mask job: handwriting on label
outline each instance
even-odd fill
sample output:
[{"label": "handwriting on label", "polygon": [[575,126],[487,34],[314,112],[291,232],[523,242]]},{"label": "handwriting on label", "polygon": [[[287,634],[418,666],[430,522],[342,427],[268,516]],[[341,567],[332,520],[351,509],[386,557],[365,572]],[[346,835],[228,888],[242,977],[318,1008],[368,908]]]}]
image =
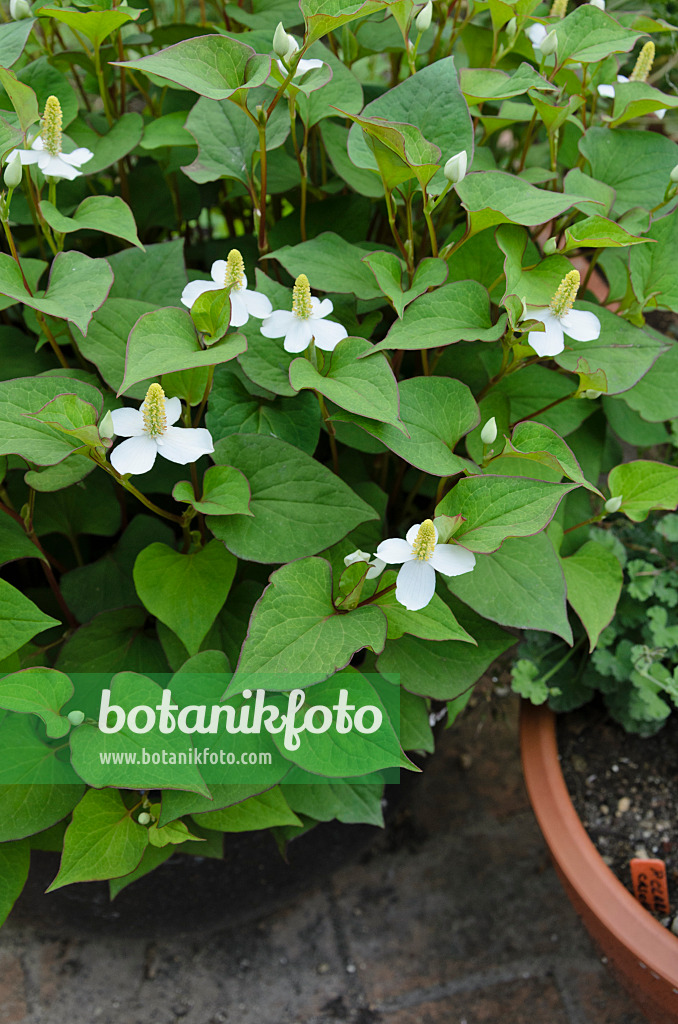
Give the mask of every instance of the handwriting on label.
[{"label": "handwriting on label", "polygon": [[652,858],[633,858],[630,862],[632,881],[635,895],[639,902],[647,909],[653,912],[664,914],[668,914],[670,909],[666,869],[664,861]]}]

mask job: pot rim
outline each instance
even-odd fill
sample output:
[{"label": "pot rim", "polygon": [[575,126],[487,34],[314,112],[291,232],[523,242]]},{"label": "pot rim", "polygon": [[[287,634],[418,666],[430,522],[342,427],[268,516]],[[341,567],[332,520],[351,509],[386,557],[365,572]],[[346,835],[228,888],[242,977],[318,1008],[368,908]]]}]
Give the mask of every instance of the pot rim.
[{"label": "pot rim", "polygon": [[678,991],[678,938],[661,924],[636,900],[604,862],[586,831],[572,802],[561,770],[556,737],[555,714],[545,706],[535,706],[523,699],[520,720],[521,754],[525,782],[533,810],[552,855],[570,884],[582,901],[591,908],[604,927],[635,956],[640,965],[661,976]]}]

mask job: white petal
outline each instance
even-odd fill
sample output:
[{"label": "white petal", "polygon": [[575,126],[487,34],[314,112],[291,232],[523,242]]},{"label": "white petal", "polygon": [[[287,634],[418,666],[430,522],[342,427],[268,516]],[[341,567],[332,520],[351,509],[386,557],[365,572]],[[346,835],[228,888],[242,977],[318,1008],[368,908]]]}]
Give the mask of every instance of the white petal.
[{"label": "white petal", "polygon": [[183,289],[181,297],[181,302],[190,309],[198,297],[202,294],[208,291],[220,289],[224,285],[202,280],[197,280],[188,283]]},{"label": "white petal", "polygon": [[553,356],[564,350],[564,335],[560,320],[549,310],[551,309],[531,311],[528,318],[540,320],[545,326],[545,333],[532,331],[528,333],[528,342],[539,356]]},{"label": "white petal", "polygon": [[226,287],[225,286],[226,273],[228,268],[227,262],[223,260],[218,260],[213,263],[210,271],[212,279],[220,288]]},{"label": "white petal", "polygon": [[274,310],[263,322],[260,329],[262,334],[266,337],[273,338],[284,337],[297,318],[291,311],[281,310]]},{"label": "white petal", "polygon": [[62,179],[73,180],[83,173],[67,163],[59,157],[54,157],[45,151],[38,154],[38,166],[45,176]]},{"label": "white petal", "polygon": [[618,75],[617,76],[617,82],[620,83],[626,83],[630,81],[630,79],[626,76],[620,74]]},{"label": "white petal", "polygon": [[181,415],[181,400],[177,397],[172,397],[165,400],[166,421],[169,426],[177,422]]},{"label": "white petal", "polygon": [[383,541],[377,546],[376,557],[382,560],[387,564],[400,564],[408,561],[414,558],[411,544],[401,538],[391,538]]},{"label": "white petal", "polygon": [[548,33],[545,27],[539,23],[534,23],[526,30],[526,34],[535,48],[538,48],[540,44],[545,38]]},{"label": "white petal", "polygon": [[195,461],[204,454],[211,454],[214,450],[211,434],[206,428],[181,428],[172,426],[167,429],[162,437],[157,438],[158,451],[165,458],[172,462],[184,465]]},{"label": "white petal", "polygon": [[434,569],[448,576],[457,576],[471,571],[476,563],[475,555],[467,549],[455,544],[441,544],[436,546],[430,562]]},{"label": "white petal", "polygon": [[572,309],[561,318],[561,323],[563,331],[574,340],[583,342],[595,340],[599,337],[601,328],[600,322],[597,316],[593,312]]},{"label": "white petal", "polygon": [[249,290],[245,287],[240,293],[245,301],[249,315],[262,319],[268,317],[272,312],[272,305],[269,299],[263,294],[255,290]]},{"label": "white petal", "polygon": [[[421,525],[422,524],[418,523],[412,526],[407,532],[406,537],[407,542],[411,545],[413,545],[416,539],[419,530]],[[439,534],[437,528],[434,523],[435,542],[437,543]]]},{"label": "white petal", "polygon": [[302,58],[298,64],[294,76],[296,78],[310,70],[317,68],[322,67],[324,62],[318,59],[306,59]]},{"label": "white petal", "polygon": [[662,109],[654,111],[656,117],[663,120],[666,114],[666,109]]},{"label": "white petal", "polygon": [[311,297],[311,317],[314,319],[319,319],[328,316],[333,310],[333,302],[328,298],[326,298],[321,301],[316,297]]},{"label": "white petal", "polygon": [[78,167],[90,160],[91,160],[94,154],[88,149],[84,147],[80,147],[69,153],[61,153],[61,159],[72,166]]},{"label": "white petal", "polygon": [[44,151],[45,147],[42,139],[40,135],[37,135],[33,141],[31,145],[31,149],[35,151]]},{"label": "white petal", "polygon": [[347,330],[341,325],[327,320],[317,321],[310,320],[306,322],[309,326],[315,338],[316,347],[326,351],[332,351],[340,341],[347,337]]},{"label": "white petal", "polygon": [[141,435],[144,431],[143,416],[141,410],[125,407],[112,411],[113,428],[116,435],[126,437],[132,437]]},{"label": "white petal", "polygon": [[230,293],[230,320],[229,322],[231,326],[240,327],[245,325],[249,318],[249,314],[246,302],[242,292],[234,289]]},{"label": "white petal", "polygon": [[285,335],[284,346],[285,351],[292,353],[298,353],[304,351],[309,345],[313,337],[313,329],[309,320],[305,320],[294,316],[293,324],[291,323]]},{"label": "white petal", "polygon": [[398,574],[395,595],[397,600],[409,610],[415,611],[426,607],[431,600],[435,592],[435,571],[429,562],[416,559],[404,564]]},{"label": "white petal", "polygon": [[601,97],[613,99],[615,96],[615,86],[611,84],[600,84],[597,89],[598,93]]},{"label": "white petal", "polygon": [[110,458],[112,466],[122,475],[128,474],[139,475],[147,472],[152,468],[155,461],[158,449],[156,442],[145,433],[139,436],[132,437],[123,442],[112,451]]},{"label": "white petal", "polygon": [[370,562],[370,554],[359,549],[344,557],[344,563],[346,567],[357,562]]},{"label": "white petal", "polygon": [[368,579],[372,579],[378,577],[383,571],[387,563],[383,560],[375,556],[370,563],[371,567],[368,571],[366,577]]}]

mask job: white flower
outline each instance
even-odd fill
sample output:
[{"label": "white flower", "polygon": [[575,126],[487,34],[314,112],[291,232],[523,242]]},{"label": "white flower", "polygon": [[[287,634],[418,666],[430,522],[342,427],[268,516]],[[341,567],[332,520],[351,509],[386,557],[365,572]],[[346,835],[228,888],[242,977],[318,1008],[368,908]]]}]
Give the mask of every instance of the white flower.
[{"label": "white flower", "polygon": [[284,337],[284,350],[294,354],[304,351],[310,344],[313,339],[317,347],[326,351],[332,351],[340,341],[347,337],[347,331],[342,325],[323,319],[333,311],[333,305],[330,299],[319,300],[311,296],[309,283],[306,275],[301,274],[296,279],[293,291],[292,311],[282,310],[275,310],[264,321],[261,327],[261,332],[265,337],[274,338]]},{"label": "white flower", "polygon": [[[308,59],[302,58],[299,61],[294,72],[293,78],[297,78],[309,71],[316,68],[322,67],[324,62],[316,58]],[[289,45],[284,58],[288,65],[299,49],[299,46],[294,38],[288,34]],[[281,74],[286,78],[288,71],[281,59],[277,63]]]},{"label": "white flower", "polygon": [[366,562],[371,566],[366,575],[366,579],[373,579],[380,575],[385,567],[386,562],[376,556],[372,556],[368,553],[359,549],[344,557],[344,563],[346,567],[357,562]]},{"label": "white flower", "polygon": [[211,435],[206,428],[181,428],[173,426],[181,414],[181,402],[177,396],[166,400],[162,387],[156,382],[149,387],[145,400],[138,410],[127,407],[112,411],[113,427],[116,435],[129,438],[112,451],[110,461],[117,473],[138,475],[148,472],[153,466],[158,452],[169,461],[183,465],[194,462],[202,455],[212,453],[214,449]]},{"label": "white flower", "polygon": [[545,325],[545,332],[529,331],[528,342],[539,356],[554,356],[564,350],[564,334],[577,341],[587,342],[597,339],[600,333],[600,322],[597,316],[590,312],[573,310],[572,306],[576,297],[580,281],[579,271],[572,270],[562,280],[548,308],[531,310],[528,317],[540,321]]},{"label": "white flower", "polygon": [[535,22],[526,29],[526,34],[536,51],[540,50],[541,44],[548,34],[547,30],[544,25],[538,22]]},{"label": "white flower", "polygon": [[14,20],[20,20],[32,17],[32,12],[30,4],[25,0],[10,0],[9,8],[11,18]]},{"label": "white flower", "polygon": [[398,573],[395,594],[397,600],[411,611],[420,610],[429,604],[435,592],[435,574],[436,570],[447,576],[457,576],[471,571],[475,565],[475,554],[460,546],[452,544],[438,544],[438,531],[433,522],[429,519],[410,527],[405,539],[393,538],[382,541],[377,548],[376,557],[390,564],[403,564]]},{"label": "white flower", "polygon": [[467,167],[467,152],[464,150],[454,155],[447,160],[443,169],[443,173],[447,180],[452,184],[460,183],[465,178]]},{"label": "white flower", "polygon": [[242,256],[237,249],[231,249],[226,260],[218,260],[213,263],[211,270],[212,281],[197,280],[188,283],[182,291],[181,302],[190,309],[198,297],[205,292],[231,287],[229,295],[231,305],[230,326],[240,327],[246,324],[250,315],[262,319],[272,313],[272,305],[269,299],[261,293],[247,288],[247,283]]},{"label": "white flower", "polygon": [[481,441],[486,445],[493,444],[497,438],[498,432],[496,417],[492,416],[484,425],[481,431]]},{"label": "white flower", "polygon": [[11,152],[6,163],[11,164],[18,159],[22,165],[36,164],[46,177],[56,179],[64,179],[72,180],[83,174],[78,168],[92,158],[94,154],[87,148],[79,148],[68,154],[62,152],[62,113],[60,103],[56,96],[50,95],[46,101],[39,134],[34,138],[28,150],[17,149]]}]

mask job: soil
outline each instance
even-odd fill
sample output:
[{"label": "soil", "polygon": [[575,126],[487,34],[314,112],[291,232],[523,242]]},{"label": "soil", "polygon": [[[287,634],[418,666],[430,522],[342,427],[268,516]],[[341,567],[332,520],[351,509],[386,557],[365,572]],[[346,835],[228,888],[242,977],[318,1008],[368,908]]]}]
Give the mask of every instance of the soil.
[{"label": "soil", "polygon": [[627,733],[607,716],[605,710],[588,708],[558,717],[558,745],[562,769],[571,798],[581,820],[604,861],[628,890],[633,893],[629,862],[632,857],[650,857],[662,859],[666,865],[671,911],[670,916],[653,915],[678,935],[678,714],[670,716],[666,725],[655,736],[643,738]]}]

